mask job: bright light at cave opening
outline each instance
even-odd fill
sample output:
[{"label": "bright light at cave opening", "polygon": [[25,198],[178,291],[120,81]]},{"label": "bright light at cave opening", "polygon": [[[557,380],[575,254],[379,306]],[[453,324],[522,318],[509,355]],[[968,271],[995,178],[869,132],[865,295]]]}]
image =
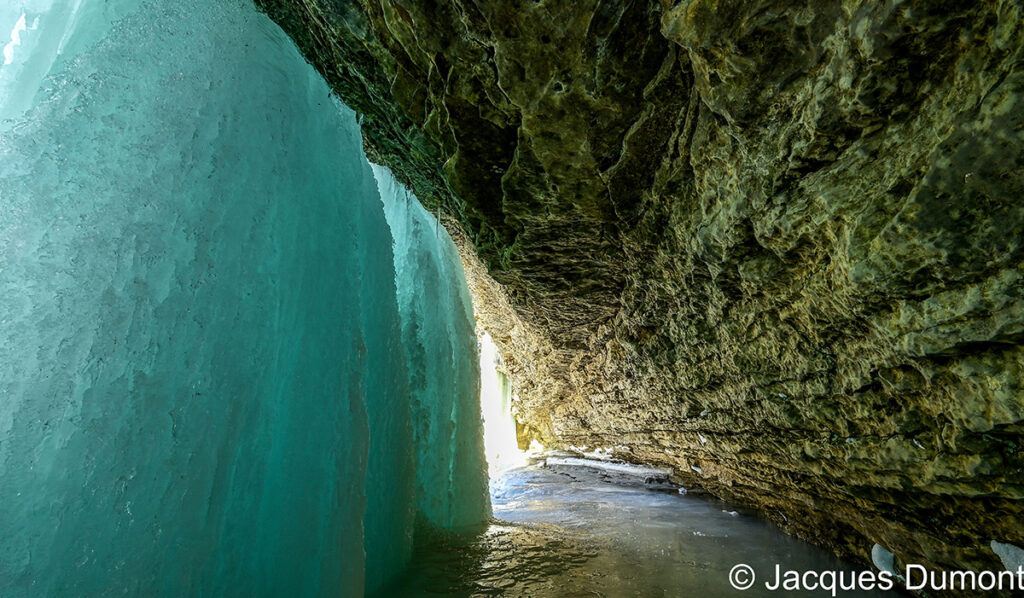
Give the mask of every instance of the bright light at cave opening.
[{"label": "bright light at cave opening", "polygon": [[516,423],[511,411],[512,396],[510,384],[506,375],[498,370],[500,359],[496,347],[487,332],[479,333],[481,385],[480,397],[484,428],[484,441],[489,473],[492,477],[497,473],[506,469],[525,464],[525,456],[518,446],[516,431]]}]

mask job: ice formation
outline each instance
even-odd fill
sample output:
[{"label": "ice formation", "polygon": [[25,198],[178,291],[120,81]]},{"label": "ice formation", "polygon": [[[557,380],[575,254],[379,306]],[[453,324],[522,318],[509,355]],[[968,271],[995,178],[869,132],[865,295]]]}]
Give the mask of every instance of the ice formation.
[{"label": "ice formation", "polygon": [[410,369],[409,378],[414,426],[415,466],[417,473],[416,506],[424,524],[445,528],[466,528],[482,521],[481,513],[490,513],[479,401],[480,374],[472,304],[458,252],[448,234],[414,197],[397,182],[386,168],[374,164],[373,171],[377,181],[387,220],[394,238],[394,256],[399,310],[402,316],[402,343]]},{"label": "ice formation", "polygon": [[483,417],[485,449],[489,473],[492,478],[501,471],[510,467],[522,466],[526,463],[525,454],[518,448],[516,422],[512,413],[512,391],[509,377],[499,370],[499,360],[497,347],[485,331],[477,335],[480,348],[481,390],[481,409]]},{"label": "ice formation", "polygon": [[583,467],[612,472],[620,473],[640,478],[667,478],[673,474],[673,469],[643,466],[624,462],[571,457],[549,457],[545,459],[546,466],[560,466]]},{"label": "ice formation", "polygon": [[895,555],[891,551],[876,543],[872,546],[871,553],[872,562],[879,571],[892,573],[898,575],[895,563]]},{"label": "ice formation", "polygon": [[0,216],[0,596],[204,595],[361,595],[401,569],[408,557],[415,518],[447,528],[480,522],[487,514],[472,316],[457,256],[443,230],[437,235],[421,207],[391,181],[387,220],[372,170],[364,158],[354,114],[331,98],[326,85],[273,23],[244,0],[182,0],[147,3],[136,0],[30,0],[0,11],[0,28],[16,27],[18,41],[3,40],[5,61],[0,70]]},{"label": "ice formation", "polygon": [[1004,566],[1007,571],[1016,571],[1021,568],[1024,568],[1024,549],[1014,545],[1000,542],[993,540],[990,544],[991,549],[1001,560]]}]

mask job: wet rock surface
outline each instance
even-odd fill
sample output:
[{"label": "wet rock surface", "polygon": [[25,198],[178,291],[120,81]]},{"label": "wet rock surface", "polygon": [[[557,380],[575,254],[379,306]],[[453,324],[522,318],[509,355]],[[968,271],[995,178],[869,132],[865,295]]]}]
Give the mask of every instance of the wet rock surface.
[{"label": "wet rock surface", "polygon": [[626,460],[674,467],[676,480],[759,509],[785,529],[867,563],[875,542],[896,554],[896,560],[942,568],[1001,567],[990,542],[1024,545],[1024,456],[1020,451],[1024,429],[1024,270],[1024,29],[1020,2],[809,2],[724,0],[613,2],[545,0],[534,2],[259,0],[346,102],[362,114],[365,148],[411,186],[429,209],[439,211],[464,252],[481,319],[500,348],[520,400],[517,407],[524,434],[552,446],[609,447]]}]

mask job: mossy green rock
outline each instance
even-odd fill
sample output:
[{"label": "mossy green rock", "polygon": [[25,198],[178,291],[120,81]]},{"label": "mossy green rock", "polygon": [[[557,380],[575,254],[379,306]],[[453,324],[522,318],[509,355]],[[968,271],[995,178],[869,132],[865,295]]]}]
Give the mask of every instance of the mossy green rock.
[{"label": "mossy green rock", "polygon": [[464,2],[457,0],[256,0],[280,23],[343,99],[362,114],[366,149],[411,185],[429,209],[443,209],[451,229],[461,225],[498,287],[504,307],[477,307],[502,349],[519,395],[518,413],[525,430],[550,445],[608,447],[633,460],[674,466],[679,480],[761,509],[783,528],[866,561],[875,542],[895,552],[898,561],[942,567],[998,567],[991,540],[1024,546],[1024,267],[1024,28],[1021,3],[991,0],[886,2],[757,0]]}]

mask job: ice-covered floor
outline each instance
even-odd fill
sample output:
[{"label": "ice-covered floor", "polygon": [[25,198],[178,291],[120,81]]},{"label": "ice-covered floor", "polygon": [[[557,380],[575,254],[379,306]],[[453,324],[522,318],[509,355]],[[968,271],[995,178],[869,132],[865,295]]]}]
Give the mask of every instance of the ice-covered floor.
[{"label": "ice-covered floor", "polygon": [[[641,478],[615,471],[600,471],[575,464],[545,467],[542,459],[531,464],[504,472],[491,481],[491,490],[495,521],[486,531],[476,535],[442,537],[420,543],[412,570],[399,586],[390,588],[389,595],[416,596],[646,597],[651,596],[823,596],[830,592],[802,593],[766,590],[762,582],[773,580],[776,563],[796,571],[853,570],[858,568],[790,535],[750,514],[706,495],[680,494],[673,488],[649,489]],[[751,589],[741,592],[733,589],[728,582],[729,571],[739,563],[749,564],[760,577]],[[896,594],[839,592],[840,596],[883,596]]]}]

